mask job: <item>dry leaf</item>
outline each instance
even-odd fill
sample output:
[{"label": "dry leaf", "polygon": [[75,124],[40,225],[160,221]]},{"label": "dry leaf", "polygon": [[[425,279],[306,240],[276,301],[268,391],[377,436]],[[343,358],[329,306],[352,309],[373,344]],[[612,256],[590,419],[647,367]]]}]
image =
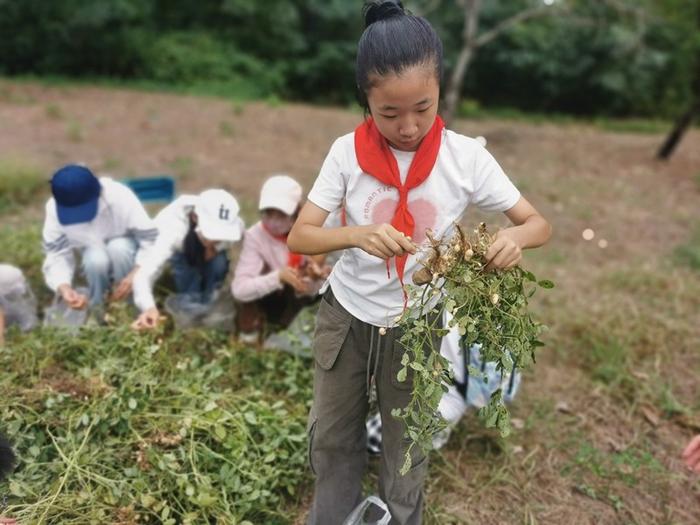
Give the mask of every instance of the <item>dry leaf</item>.
[{"label": "dry leaf", "polygon": [[641,410],[645,418],[651,425],[655,427],[659,426],[660,420],[658,412],[655,408],[648,405],[642,405]]}]

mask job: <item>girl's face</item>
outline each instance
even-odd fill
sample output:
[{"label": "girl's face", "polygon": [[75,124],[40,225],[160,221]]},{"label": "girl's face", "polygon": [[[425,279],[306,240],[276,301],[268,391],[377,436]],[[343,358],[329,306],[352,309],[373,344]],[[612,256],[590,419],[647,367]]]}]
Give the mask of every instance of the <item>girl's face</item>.
[{"label": "girl's face", "polygon": [[392,74],[380,77],[375,75],[372,79],[374,85],[367,93],[369,109],[378,129],[394,148],[404,151],[416,151],[433,124],[438,110],[439,86],[433,67],[418,65],[407,69],[399,75]]},{"label": "girl's face", "polygon": [[[201,232],[198,227],[195,228],[195,232],[200,241],[205,248],[210,249],[215,249],[217,242],[210,240],[203,236]],[[198,218],[196,212],[191,212],[190,216],[195,226],[198,222]]]},{"label": "girl's face", "polygon": [[288,215],[279,210],[270,208],[262,211],[262,220],[268,230],[274,235],[283,236],[288,234],[294,224],[296,217]]}]

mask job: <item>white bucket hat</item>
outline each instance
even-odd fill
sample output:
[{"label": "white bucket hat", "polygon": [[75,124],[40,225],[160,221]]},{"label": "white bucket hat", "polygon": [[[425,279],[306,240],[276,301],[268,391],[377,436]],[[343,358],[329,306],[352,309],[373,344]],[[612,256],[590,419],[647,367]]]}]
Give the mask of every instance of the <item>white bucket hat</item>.
[{"label": "white bucket hat", "polygon": [[200,232],[207,240],[216,241],[234,242],[241,239],[244,227],[243,220],[239,217],[240,207],[237,201],[230,193],[220,189],[210,189],[199,194],[194,210],[197,216],[197,224]]},{"label": "white bucket hat", "polygon": [[269,209],[271,208],[279,210],[288,215],[293,215],[301,204],[303,191],[301,185],[294,179],[286,175],[275,175],[266,180],[262,187],[259,204],[259,210]]},{"label": "white bucket hat", "polygon": [[0,264],[0,295],[20,294],[24,293],[27,287],[27,283],[21,270],[18,268],[8,264]]}]

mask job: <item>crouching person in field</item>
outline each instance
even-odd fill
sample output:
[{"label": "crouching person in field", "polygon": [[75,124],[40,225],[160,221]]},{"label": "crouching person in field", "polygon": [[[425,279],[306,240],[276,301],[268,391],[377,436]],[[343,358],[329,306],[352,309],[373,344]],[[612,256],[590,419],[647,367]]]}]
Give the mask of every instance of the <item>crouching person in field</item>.
[{"label": "crouching person in field", "polygon": [[160,232],[148,261],[138,269],[134,281],[134,302],[142,312],[132,326],[137,329],[149,329],[156,326],[160,317],[153,295],[153,285],[166,263],[170,261],[177,295],[172,298],[180,305],[173,308],[195,312],[199,315],[206,311],[226,278],[229,270],[228,252],[233,244],[241,239],[245,226],[239,215],[239,204],[233,195],[221,189],[209,189],[198,195],[183,195],[162,210],[154,219]]},{"label": "crouching person in field", "polygon": [[303,307],[317,300],[319,288],[329,272],[329,268],[323,264],[324,256],[313,258],[290,252],[287,246],[287,236],[295,221],[302,201],[302,189],[297,181],[287,175],[278,175],[270,178],[263,184],[259,202],[261,220],[246,231],[232,286],[232,293],[237,303],[237,314],[236,329],[241,340],[250,343],[261,342],[268,328],[286,328]]},{"label": "crouching person in field", "polygon": [[4,337],[5,329],[10,326],[17,326],[20,330],[25,331],[32,329],[37,325],[36,300],[21,270],[8,264],[0,264],[0,346],[4,345]]},{"label": "crouching person in field", "polygon": [[[107,177],[97,178],[86,166],[68,165],[56,171],[51,180],[52,196],[46,204],[46,216],[43,231],[43,244],[45,255],[43,270],[46,283],[71,309],[82,309],[89,307],[99,318],[107,293],[111,291],[110,300],[122,300],[131,293],[133,278],[136,270],[148,257],[148,252],[157,238],[157,228],[136,196],[128,187]],[[80,255],[82,272],[87,282],[87,293],[82,293],[73,288],[73,282],[76,265],[76,254]]]}]

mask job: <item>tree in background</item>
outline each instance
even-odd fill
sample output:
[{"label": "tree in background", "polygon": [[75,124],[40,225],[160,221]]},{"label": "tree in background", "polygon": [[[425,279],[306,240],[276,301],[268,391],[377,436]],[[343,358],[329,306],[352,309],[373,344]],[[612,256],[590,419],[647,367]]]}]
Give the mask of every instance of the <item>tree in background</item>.
[{"label": "tree in background", "polygon": [[[429,14],[444,35],[448,73],[446,103],[448,112],[461,113],[459,98],[468,97],[465,108],[475,105],[473,101],[492,106],[512,107],[527,111],[556,112],[584,115],[642,116],[670,116],[687,104],[686,76],[693,66],[688,53],[679,52],[679,42],[687,42],[694,34],[686,25],[669,23],[669,17],[683,17],[694,0],[557,0],[546,10],[543,2],[531,0],[489,0],[478,5],[478,26],[469,15],[480,2],[462,0],[460,7],[455,0],[445,0]],[[468,41],[478,44],[480,38],[492,35],[487,45],[478,46],[478,53],[469,53]],[[469,67],[459,90],[454,89],[461,74],[460,67],[466,54]],[[434,0],[424,5],[433,6],[438,2]]]},{"label": "tree in background", "polygon": [[[525,6],[497,23],[494,27],[479,33],[479,19],[481,15],[482,0],[454,0],[463,10],[462,44],[448,80],[444,100],[442,111],[443,118],[448,125],[456,115],[462,90],[463,82],[473,58],[479,48],[497,38],[511,28],[529,19],[550,15],[557,11],[563,11],[552,6],[556,0],[539,0],[535,3]],[[433,2],[432,9],[438,8],[441,2]],[[560,0],[559,5],[563,5],[563,0]]]},{"label": "tree in background", "polygon": [[[0,0],[0,74],[151,80],[169,86],[215,85],[217,92],[240,97],[261,97],[275,95],[288,99],[346,105],[355,100],[354,63],[357,41],[362,30],[361,0],[271,0],[263,2],[241,0]],[[551,0],[550,7],[542,0],[405,0],[406,7],[429,18],[444,40],[446,64],[446,111],[456,116],[477,105],[533,111],[593,115],[677,116],[691,107],[691,74],[695,59],[688,42],[698,29],[687,22],[699,0]],[[544,16],[563,12],[567,16]]]},{"label": "tree in background", "polygon": [[[677,5],[671,10],[666,9],[671,24],[685,26],[690,38],[680,42],[679,54],[688,54],[687,62],[692,65],[688,76],[689,100],[687,107],[677,119],[672,129],[657,153],[657,158],[668,161],[687,130],[700,115],[700,2],[693,2],[688,5],[679,6],[687,8],[681,12]],[[668,2],[672,4],[676,2]]]}]

